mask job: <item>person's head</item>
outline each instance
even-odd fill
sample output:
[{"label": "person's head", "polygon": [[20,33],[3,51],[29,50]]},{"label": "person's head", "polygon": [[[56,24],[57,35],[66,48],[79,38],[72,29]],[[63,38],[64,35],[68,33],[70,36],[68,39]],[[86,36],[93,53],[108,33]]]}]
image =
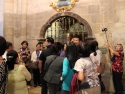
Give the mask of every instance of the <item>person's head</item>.
[{"label": "person's head", "polygon": [[6,49],[6,41],[4,37],[0,36],[0,55],[1,57],[4,53]]},{"label": "person's head", "polygon": [[65,52],[66,54],[67,59],[68,58],[70,65],[71,69],[72,68],[74,67],[76,60],[77,62],[78,57],[78,53],[76,45],[72,42],[70,44],[69,42],[69,46],[68,44]]},{"label": "person's head", "polygon": [[67,43],[63,43],[65,44],[62,44],[62,52],[64,50],[65,52],[67,45]]},{"label": "person's head", "polygon": [[24,41],[21,43],[22,47],[23,48],[27,48],[28,46],[28,42],[26,41]]},{"label": "person's head", "polygon": [[36,46],[36,50],[41,50],[41,44],[39,42]]},{"label": "person's head", "polygon": [[59,42],[56,42],[51,45],[52,53],[52,54],[57,55],[60,53],[62,46],[63,45]]},{"label": "person's head", "polygon": [[91,44],[85,43],[86,44],[82,43],[80,45],[80,51],[81,57],[85,57],[83,58],[89,57],[91,52],[90,45]]},{"label": "person's head", "polygon": [[67,44],[65,42],[64,46],[63,50],[64,48],[64,52],[65,51],[67,47]]},{"label": "person's head", "polygon": [[7,61],[6,61],[8,66],[8,70],[13,70],[14,68],[14,64],[17,64],[18,60],[18,53],[14,50],[10,50],[9,52],[8,50],[7,57]]},{"label": "person's head", "polygon": [[82,42],[82,37],[81,39],[80,35],[74,35],[72,40],[75,44],[76,46],[80,45],[81,40]]},{"label": "person's head", "polygon": [[46,46],[48,46],[54,43],[54,39],[51,37],[47,37],[45,43]]},{"label": "person's head", "polygon": [[123,47],[122,44],[117,44],[116,47],[116,51],[123,51]]},{"label": "person's head", "polygon": [[97,41],[93,41],[93,42],[96,46],[96,49],[98,49],[98,42]]},{"label": "person's head", "polygon": [[90,45],[91,53],[94,53],[94,57],[95,56],[98,54],[96,53],[97,45],[95,41],[91,42]]},{"label": "person's head", "polygon": [[10,42],[6,42],[6,50],[8,51],[13,50],[13,44]]}]

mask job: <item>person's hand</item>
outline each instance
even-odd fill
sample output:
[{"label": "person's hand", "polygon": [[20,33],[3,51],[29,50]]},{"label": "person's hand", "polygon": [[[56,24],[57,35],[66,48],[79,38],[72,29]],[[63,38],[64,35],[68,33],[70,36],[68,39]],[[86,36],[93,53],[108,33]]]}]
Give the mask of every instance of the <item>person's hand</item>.
[{"label": "person's hand", "polygon": [[62,81],[62,77],[60,77],[60,81]]},{"label": "person's hand", "polygon": [[36,60],[36,63],[39,63],[39,60]]},{"label": "person's hand", "polygon": [[30,51],[27,49],[24,51],[27,53]]},{"label": "person's hand", "polygon": [[109,50],[111,48],[112,47],[108,44],[107,46]]},{"label": "person's hand", "polygon": [[26,56],[22,56],[22,58],[26,58]]},{"label": "person's hand", "polygon": [[27,56],[27,59],[31,58],[29,57],[31,56]]},{"label": "person's hand", "polygon": [[26,63],[25,66],[29,66],[29,63]]}]

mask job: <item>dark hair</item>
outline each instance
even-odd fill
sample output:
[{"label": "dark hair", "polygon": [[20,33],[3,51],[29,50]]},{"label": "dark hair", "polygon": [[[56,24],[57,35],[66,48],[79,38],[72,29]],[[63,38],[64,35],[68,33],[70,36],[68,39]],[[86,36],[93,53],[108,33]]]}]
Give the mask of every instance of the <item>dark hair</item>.
[{"label": "dark hair", "polygon": [[41,46],[41,43],[36,44],[36,48],[39,44]]},{"label": "dark hair", "polygon": [[80,45],[80,51],[81,57],[89,57],[91,52],[90,45],[91,44],[85,43],[86,44],[82,43]]},{"label": "dark hair", "polygon": [[63,43],[65,44],[62,44],[62,48],[60,49],[64,49],[64,45],[68,46],[67,45],[67,43]]},{"label": "dark hair", "polygon": [[69,42],[69,46],[68,44],[65,52],[66,54],[67,59],[68,58],[70,66],[72,69],[74,67],[76,60],[77,62],[78,57],[78,53],[76,45],[72,42],[70,44]]},{"label": "dark hair", "polygon": [[97,55],[96,50],[97,45],[96,41],[94,41],[90,43],[91,52],[94,52],[94,56],[96,56]]},{"label": "dark hair", "polygon": [[7,56],[7,61],[6,62],[8,66],[8,70],[13,70],[14,68],[14,64],[17,64],[16,60],[18,56],[18,53],[14,50],[10,50],[12,51],[8,51]]},{"label": "dark hair", "polygon": [[0,36],[0,55],[1,57],[4,53],[6,49],[6,41],[4,37]]},{"label": "dark hair", "polygon": [[55,55],[59,54],[60,49],[61,51],[62,45],[60,42],[55,42],[55,43],[51,45],[52,54],[56,54]]},{"label": "dark hair", "polygon": [[6,49],[9,49],[10,46],[12,46],[12,43],[10,42],[6,42]]},{"label": "dark hair", "polygon": [[28,47],[28,42],[27,41],[23,41],[21,44],[22,46],[25,42]]},{"label": "dark hair", "polygon": [[97,41],[93,41],[95,44],[98,50],[98,42]]},{"label": "dark hair", "polygon": [[46,38],[48,43],[49,41],[52,45],[54,43],[54,39],[52,37],[48,37]]},{"label": "dark hair", "polygon": [[82,37],[80,35],[76,34],[72,37],[74,38],[78,38],[80,42],[81,40],[82,42]]}]

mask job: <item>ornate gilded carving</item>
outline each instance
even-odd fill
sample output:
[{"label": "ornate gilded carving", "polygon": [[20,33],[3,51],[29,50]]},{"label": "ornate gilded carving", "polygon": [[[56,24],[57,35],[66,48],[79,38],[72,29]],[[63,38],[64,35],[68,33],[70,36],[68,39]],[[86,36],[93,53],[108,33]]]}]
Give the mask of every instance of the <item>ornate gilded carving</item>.
[{"label": "ornate gilded carving", "polygon": [[76,2],[78,2],[78,0],[59,0],[57,1],[55,0],[55,2],[51,2],[50,5],[50,6],[58,12],[62,12],[69,11],[75,6]]}]

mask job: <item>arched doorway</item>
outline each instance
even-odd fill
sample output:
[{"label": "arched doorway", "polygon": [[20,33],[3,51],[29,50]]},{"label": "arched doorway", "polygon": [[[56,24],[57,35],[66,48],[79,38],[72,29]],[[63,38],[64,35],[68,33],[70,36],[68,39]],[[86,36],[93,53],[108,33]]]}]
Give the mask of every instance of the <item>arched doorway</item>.
[{"label": "arched doorway", "polygon": [[66,43],[70,42],[71,38],[76,34],[80,35],[82,38],[84,42],[88,37],[92,37],[92,30],[90,26],[86,20],[82,18],[78,15],[71,12],[66,12],[64,13],[58,13],[50,18],[46,23],[41,29],[40,34],[43,39],[47,37],[52,37],[56,40],[54,41],[58,41],[62,43]]}]

